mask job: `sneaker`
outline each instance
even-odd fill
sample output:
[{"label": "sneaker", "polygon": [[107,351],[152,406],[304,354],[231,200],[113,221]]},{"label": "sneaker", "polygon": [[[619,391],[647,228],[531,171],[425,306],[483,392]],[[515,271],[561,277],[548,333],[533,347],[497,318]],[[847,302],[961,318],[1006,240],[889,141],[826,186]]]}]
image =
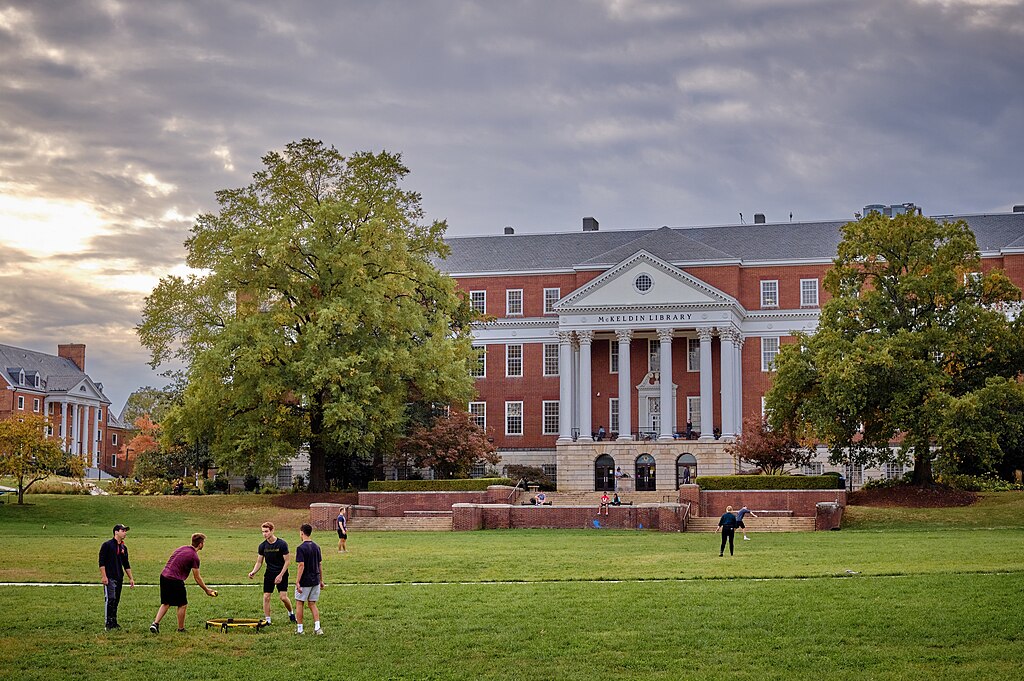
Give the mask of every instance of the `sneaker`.
[{"label": "sneaker", "polygon": [[750,540],[749,537],[744,536],[743,539],[743,540],[748,541]]},{"label": "sneaker", "polygon": [[289,613],[289,620],[294,623],[297,621],[294,612],[290,612],[292,613]]},{"label": "sneaker", "polygon": [[155,622],[150,625],[150,632],[154,634],[158,634],[159,632],[159,624]]},{"label": "sneaker", "polygon": [[297,635],[304,635],[304,633],[305,632],[296,630],[295,633]]},{"label": "sneaker", "polygon": [[264,618],[261,623],[261,627],[269,626],[271,625],[271,621],[272,620]]},{"label": "sneaker", "polygon": [[319,636],[320,635],[324,635],[324,632],[322,628],[320,629],[315,629],[314,633]]},{"label": "sneaker", "polygon": [[182,628],[180,628],[176,630],[178,633],[185,633],[186,631],[186,629]]}]

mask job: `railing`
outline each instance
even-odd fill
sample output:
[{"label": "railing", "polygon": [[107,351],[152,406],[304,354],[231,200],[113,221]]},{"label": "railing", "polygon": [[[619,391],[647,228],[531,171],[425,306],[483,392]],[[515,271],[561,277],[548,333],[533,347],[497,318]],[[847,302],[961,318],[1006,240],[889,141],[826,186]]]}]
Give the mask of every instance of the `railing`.
[{"label": "railing", "polygon": [[517,492],[521,483],[523,486],[523,491],[525,492],[527,491],[526,486],[526,479],[521,477],[514,487],[512,491],[508,494],[507,500],[510,501]]}]

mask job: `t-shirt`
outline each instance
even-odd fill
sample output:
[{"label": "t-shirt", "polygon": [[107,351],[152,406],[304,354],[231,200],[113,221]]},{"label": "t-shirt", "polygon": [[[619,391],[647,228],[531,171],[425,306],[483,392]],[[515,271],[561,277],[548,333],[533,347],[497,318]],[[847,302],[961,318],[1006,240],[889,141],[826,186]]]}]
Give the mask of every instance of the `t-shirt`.
[{"label": "t-shirt", "polygon": [[751,512],[748,508],[744,507],[739,510],[736,517],[737,522],[742,521],[745,515],[751,513]]},{"label": "t-shirt", "polygon": [[186,545],[175,550],[171,555],[161,573],[161,576],[171,579],[183,581],[187,578],[191,570],[200,566],[200,561],[197,550],[190,545]]},{"label": "t-shirt", "polygon": [[727,512],[720,517],[719,527],[723,527],[725,529],[735,529],[737,522],[736,516],[731,513]]},{"label": "t-shirt", "polygon": [[102,543],[99,553],[99,565],[106,568],[106,574],[109,579],[121,580],[124,574],[124,569],[131,569],[128,556],[128,551],[127,546],[123,543],[118,543],[116,539],[112,538]]},{"label": "t-shirt", "polygon": [[307,540],[300,544],[296,551],[296,562],[305,564],[299,583],[300,586],[307,587],[316,586],[320,584],[320,564],[322,561],[321,551],[318,545],[310,540]]},{"label": "t-shirt", "polygon": [[277,537],[275,543],[270,543],[265,540],[258,546],[258,554],[265,558],[267,574],[278,575],[284,567],[285,559],[289,552],[288,546],[285,540]]},{"label": "t-shirt", "polygon": [[337,521],[337,528],[342,532],[347,532],[347,525],[345,516],[343,514],[339,514]]}]

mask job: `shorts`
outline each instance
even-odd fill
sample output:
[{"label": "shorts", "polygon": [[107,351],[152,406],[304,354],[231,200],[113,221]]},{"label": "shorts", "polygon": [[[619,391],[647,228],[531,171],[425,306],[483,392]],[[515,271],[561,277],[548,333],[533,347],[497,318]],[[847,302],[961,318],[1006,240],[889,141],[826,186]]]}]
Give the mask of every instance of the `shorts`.
[{"label": "shorts", "polygon": [[738,521],[736,527],[745,529],[745,525],[743,521]]},{"label": "shorts", "polygon": [[160,579],[160,592],[161,604],[177,607],[185,606],[188,602],[184,581],[168,578],[161,574]]},{"label": "shorts", "polygon": [[288,571],[284,572],[280,583],[275,584],[275,580],[280,573],[272,573],[268,571],[264,573],[263,590],[264,593],[272,593],[275,589],[280,592],[286,592],[288,589],[289,579]]},{"label": "shorts", "polygon": [[347,539],[347,532],[339,529],[338,531],[338,535],[339,539]]},{"label": "shorts", "polygon": [[319,584],[309,587],[303,585],[301,595],[298,590],[299,585],[296,585],[295,600],[303,602],[316,602],[319,598],[321,588]]}]

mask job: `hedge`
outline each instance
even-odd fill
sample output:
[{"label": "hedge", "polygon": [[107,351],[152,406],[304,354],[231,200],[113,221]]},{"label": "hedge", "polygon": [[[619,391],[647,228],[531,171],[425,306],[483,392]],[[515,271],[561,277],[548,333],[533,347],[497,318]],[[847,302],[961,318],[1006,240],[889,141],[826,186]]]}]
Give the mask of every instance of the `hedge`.
[{"label": "hedge", "polygon": [[511,486],[516,483],[510,479],[506,478],[473,478],[469,479],[437,480],[408,480],[386,481],[369,481],[368,491],[374,492],[405,491],[409,492],[420,491],[435,491],[439,492],[454,491],[482,491],[493,485],[506,485]]},{"label": "hedge", "polygon": [[805,476],[779,475],[731,475],[729,476],[697,476],[696,483],[703,490],[787,490],[791,489],[806,490],[835,489],[840,488],[837,475]]}]

